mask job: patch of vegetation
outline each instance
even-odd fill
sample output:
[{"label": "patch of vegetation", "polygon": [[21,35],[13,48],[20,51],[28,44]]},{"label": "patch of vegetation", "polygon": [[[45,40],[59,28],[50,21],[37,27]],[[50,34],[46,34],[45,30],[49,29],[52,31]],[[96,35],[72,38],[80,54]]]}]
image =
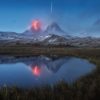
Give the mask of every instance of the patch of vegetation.
[{"label": "patch of vegetation", "polygon": [[20,89],[16,87],[8,88],[9,87],[4,87],[0,89],[0,100],[97,100],[97,98],[100,99],[100,49],[98,48],[63,48],[57,47],[59,48],[44,48],[24,47],[3,47],[5,48],[0,48],[0,52],[1,54],[5,54],[17,56],[27,56],[38,55],[42,54],[43,55],[47,55],[52,56],[50,55],[68,56],[72,56],[81,57],[87,59],[91,62],[95,64],[96,64],[96,71],[95,69],[92,73],[80,78],[80,79],[76,81],[72,84],[68,84],[62,81],[63,82],[60,82],[56,85],[52,87],[48,86],[43,87],[39,88],[34,88],[29,90],[21,89]]}]

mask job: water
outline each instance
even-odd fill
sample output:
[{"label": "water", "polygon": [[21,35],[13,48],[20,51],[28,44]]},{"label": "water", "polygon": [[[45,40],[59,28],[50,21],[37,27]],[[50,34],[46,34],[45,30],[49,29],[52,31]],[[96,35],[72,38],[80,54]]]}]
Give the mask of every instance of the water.
[{"label": "water", "polygon": [[73,82],[78,79],[82,76],[83,76],[89,73],[95,69],[95,65],[93,64],[92,64],[86,60],[73,57],[66,57],[55,59],[50,58],[42,56],[38,57],[34,57],[24,58],[4,57],[0,57],[0,86],[5,86],[3,85],[11,86],[15,86],[23,88],[30,88],[36,86],[51,85],[53,85],[62,80],[63,80],[69,83],[72,82]]}]

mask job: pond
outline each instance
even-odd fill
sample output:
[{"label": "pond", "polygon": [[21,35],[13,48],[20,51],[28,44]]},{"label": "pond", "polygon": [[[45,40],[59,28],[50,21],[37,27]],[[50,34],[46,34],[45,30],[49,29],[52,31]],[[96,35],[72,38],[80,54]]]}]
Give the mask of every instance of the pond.
[{"label": "pond", "polygon": [[82,59],[74,57],[67,57],[57,58],[53,59],[48,57],[43,56],[33,57],[27,57],[21,58],[9,57],[1,56],[0,59],[0,85],[1,87],[6,85],[10,87],[12,86],[16,86],[22,88],[29,88],[37,86],[52,85],[53,85],[60,81],[64,80],[66,82],[71,83],[78,79],[82,76],[86,75],[91,72],[95,69],[95,65],[90,63],[89,61]]}]

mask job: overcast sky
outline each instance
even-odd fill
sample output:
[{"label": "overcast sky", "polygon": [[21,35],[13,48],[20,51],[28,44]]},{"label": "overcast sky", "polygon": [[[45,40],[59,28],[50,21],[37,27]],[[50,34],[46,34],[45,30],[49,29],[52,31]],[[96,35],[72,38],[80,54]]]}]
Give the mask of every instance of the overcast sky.
[{"label": "overcast sky", "polygon": [[62,29],[71,34],[76,35],[82,35],[84,34],[89,35],[100,36],[100,0],[52,0],[53,4],[53,11],[52,16],[50,11],[51,9],[51,0],[0,0],[0,31],[7,31],[22,32],[26,30],[31,23],[32,20],[38,19],[42,22],[43,28],[43,29],[49,24],[53,21],[57,22],[62,28]]}]

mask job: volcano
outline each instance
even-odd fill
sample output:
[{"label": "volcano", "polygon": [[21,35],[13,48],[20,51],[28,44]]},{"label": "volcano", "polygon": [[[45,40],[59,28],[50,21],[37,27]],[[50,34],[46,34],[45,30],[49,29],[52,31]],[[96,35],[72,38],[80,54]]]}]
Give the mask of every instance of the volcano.
[{"label": "volcano", "polygon": [[49,25],[48,26],[46,30],[45,31],[46,33],[51,34],[62,35],[67,34],[69,33],[67,33],[61,29],[61,27],[55,22],[54,22]]},{"label": "volcano", "polygon": [[33,22],[32,20],[31,30],[37,32],[39,32],[41,29],[41,22],[38,20],[34,20]]},{"label": "volcano", "polygon": [[[8,44],[10,45],[18,43],[26,44],[27,43],[31,44],[38,43],[42,45],[65,45],[73,47],[100,47],[100,38],[98,37],[99,38],[91,37],[92,38],[88,37],[76,37],[76,36],[74,37],[63,30],[62,29],[58,24],[54,22],[47,26],[48,27],[44,30],[42,30],[41,25],[38,24],[40,23],[35,23],[33,22],[34,25],[29,29],[22,33],[8,32],[0,32],[0,40],[1,44],[0,45],[8,45]],[[36,29],[35,31],[34,26],[35,24],[35,28],[38,28],[38,30]]]},{"label": "volcano", "polygon": [[59,25],[55,22],[51,23],[50,26],[49,24],[45,30],[43,30],[39,28],[39,31],[34,30],[34,28],[29,28],[31,29],[27,30],[23,33],[21,34],[25,36],[31,36],[35,38],[33,39],[38,39],[43,40],[47,38],[53,36],[51,35],[56,35],[60,36],[67,35],[65,36],[69,38],[70,36],[67,32],[63,31]]}]

